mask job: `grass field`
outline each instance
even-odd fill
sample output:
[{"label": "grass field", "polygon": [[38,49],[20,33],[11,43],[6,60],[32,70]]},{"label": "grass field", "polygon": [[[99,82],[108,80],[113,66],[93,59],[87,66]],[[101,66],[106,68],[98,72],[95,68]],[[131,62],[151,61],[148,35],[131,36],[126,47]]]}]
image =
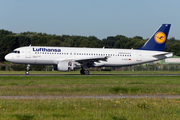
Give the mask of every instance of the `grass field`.
[{"label": "grass field", "polygon": [[82,75],[76,76],[78,75],[72,76],[64,75],[62,76],[0,76],[0,95],[4,95],[2,96],[9,95],[120,95],[124,94],[133,95],[154,94],[152,95],[167,94],[172,95],[176,94],[180,94],[180,77],[178,76],[123,76],[119,75],[107,76],[80,76]]},{"label": "grass field", "polygon": [[[47,120],[145,120],[143,119],[150,120],[167,120],[180,120],[180,99],[167,99],[163,98],[161,99],[149,98],[133,99],[129,98],[125,99],[96,99],[92,98],[88,99],[82,98],[69,98],[65,99],[0,99],[0,119],[3,120]],[[164,94],[173,95],[180,95],[180,76],[142,76],[114,75],[112,76],[108,75],[104,76],[94,75],[65,75],[59,76],[0,76],[0,95],[2,96],[14,95],[18,96],[25,95],[31,96],[32,95],[166,95]],[[47,72],[46,74],[63,74],[65,73],[57,73],[55,72],[51,73]],[[38,74],[45,74],[44,72],[35,72]],[[0,74],[9,74],[8,72],[4,73],[0,72]],[[19,72],[15,72],[15,74],[24,74]],[[79,74],[79,72],[75,72],[72,74]],[[132,74],[127,72],[126,72],[122,74]],[[143,74],[137,72],[135,74]],[[120,74],[115,72],[114,72],[114,74]],[[146,72],[145,74],[150,74]],[[168,72],[164,74],[168,74]],[[105,74],[106,72],[102,73]]]},{"label": "grass field", "polygon": [[0,119],[3,120],[59,120],[180,120],[180,99],[172,100],[174,99],[52,99],[38,99],[20,100],[16,99],[10,100],[3,99],[5,100],[0,100]]}]

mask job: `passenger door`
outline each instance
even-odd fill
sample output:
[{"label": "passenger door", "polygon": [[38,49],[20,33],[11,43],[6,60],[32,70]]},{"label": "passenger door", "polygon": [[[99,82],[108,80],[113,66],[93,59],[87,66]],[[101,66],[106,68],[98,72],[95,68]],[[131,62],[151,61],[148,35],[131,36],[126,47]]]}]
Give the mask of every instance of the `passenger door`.
[{"label": "passenger door", "polygon": [[142,56],[141,52],[137,52],[137,57],[136,61],[142,61]]},{"label": "passenger door", "polygon": [[31,47],[27,48],[26,49],[26,58],[31,58]]}]

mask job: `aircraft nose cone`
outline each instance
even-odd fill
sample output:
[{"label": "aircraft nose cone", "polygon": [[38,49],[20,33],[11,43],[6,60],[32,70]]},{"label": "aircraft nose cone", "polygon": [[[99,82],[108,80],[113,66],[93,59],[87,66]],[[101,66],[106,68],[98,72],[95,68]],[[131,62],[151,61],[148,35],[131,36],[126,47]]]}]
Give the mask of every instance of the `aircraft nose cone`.
[{"label": "aircraft nose cone", "polygon": [[5,60],[8,61],[10,60],[10,57],[8,53],[5,57]]}]

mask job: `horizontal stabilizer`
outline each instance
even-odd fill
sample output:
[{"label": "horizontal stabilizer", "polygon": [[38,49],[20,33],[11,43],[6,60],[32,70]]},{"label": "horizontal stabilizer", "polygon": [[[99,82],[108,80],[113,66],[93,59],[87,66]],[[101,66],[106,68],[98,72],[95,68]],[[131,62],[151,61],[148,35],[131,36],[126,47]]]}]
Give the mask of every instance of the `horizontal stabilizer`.
[{"label": "horizontal stabilizer", "polygon": [[168,53],[162,53],[154,54],[153,57],[157,57],[164,56],[169,57],[173,57],[173,53],[172,53],[166,52]]}]

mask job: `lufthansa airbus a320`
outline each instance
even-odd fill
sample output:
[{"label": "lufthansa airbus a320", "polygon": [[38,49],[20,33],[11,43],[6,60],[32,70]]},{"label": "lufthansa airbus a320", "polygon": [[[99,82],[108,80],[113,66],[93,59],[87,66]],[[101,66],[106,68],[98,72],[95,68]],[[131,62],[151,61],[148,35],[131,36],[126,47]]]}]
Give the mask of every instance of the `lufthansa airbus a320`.
[{"label": "lufthansa airbus a320", "polygon": [[27,64],[27,70],[25,74],[29,75],[29,69],[31,64],[38,65],[53,65],[55,70],[62,71],[71,71],[77,68],[81,68],[81,69],[80,73],[88,75],[89,73],[88,67],[115,67],[130,66],[144,63],[151,62],[167,58],[173,56],[173,53],[168,52],[164,52],[164,50],[168,35],[170,28],[171,24],[162,24],[158,29],[142,47],[138,49],[118,49],[96,48],[86,48],[64,47],[51,47],[35,46],[31,46],[21,47],[17,48],[10,53],[5,56],[5,60],[6,60],[13,63],[23,64]]}]

